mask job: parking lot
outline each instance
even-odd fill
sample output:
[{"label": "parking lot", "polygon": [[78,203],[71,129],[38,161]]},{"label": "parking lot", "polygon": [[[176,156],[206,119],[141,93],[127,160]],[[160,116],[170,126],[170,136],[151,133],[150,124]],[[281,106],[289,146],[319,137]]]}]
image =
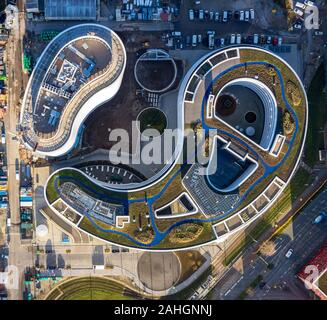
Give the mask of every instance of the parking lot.
[{"label": "parking lot", "polygon": [[207,0],[203,1],[193,1],[189,0],[183,2],[179,21],[175,23],[175,31],[181,31],[181,39],[176,40],[178,45],[174,44],[176,49],[183,49],[187,47],[193,48],[198,47],[206,47],[210,46],[208,42],[208,32],[214,35],[214,45],[211,49],[231,44],[273,44],[277,45],[279,40],[283,43],[286,39],[278,40],[278,30],[287,30],[285,15],[284,11],[279,7],[272,3],[270,4],[264,1],[256,1],[252,0],[240,1],[223,1],[215,2]]}]

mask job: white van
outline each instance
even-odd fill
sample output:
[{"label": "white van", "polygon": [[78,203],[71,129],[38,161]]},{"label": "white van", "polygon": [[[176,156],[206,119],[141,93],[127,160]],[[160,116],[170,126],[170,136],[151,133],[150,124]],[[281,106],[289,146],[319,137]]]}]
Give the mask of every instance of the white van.
[{"label": "white van", "polygon": [[194,19],[194,12],[191,8],[189,11],[189,20],[193,21]]},{"label": "white van", "polygon": [[254,34],[253,40],[253,44],[258,44],[259,38],[258,34]]},{"label": "white van", "polygon": [[242,21],[244,21],[244,11],[240,11],[240,16],[239,20]]},{"label": "white van", "polygon": [[213,31],[209,31],[207,32],[208,36],[208,45],[209,49],[214,49],[215,41],[215,32]]},{"label": "white van", "polygon": [[197,46],[197,35],[193,35],[192,38],[192,45],[193,47]]},{"label": "white van", "polygon": [[232,34],[230,40],[230,44],[235,44],[235,34]]},{"label": "white van", "polygon": [[228,15],[227,11],[223,11],[223,22],[227,22],[228,16]]},{"label": "white van", "polygon": [[200,20],[204,20],[204,10],[200,9],[202,10],[199,10],[199,18]]},{"label": "white van", "polygon": [[295,7],[297,7],[303,10],[305,10],[306,6],[306,5],[300,2],[296,2]]},{"label": "white van", "polygon": [[249,21],[250,15],[249,11],[247,9],[245,12],[245,21]]},{"label": "white van", "polygon": [[294,11],[294,13],[301,17],[303,17],[304,13],[304,12],[297,8],[295,8]]},{"label": "white van", "polygon": [[255,16],[254,9],[250,9],[250,16],[251,20],[254,20]]}]

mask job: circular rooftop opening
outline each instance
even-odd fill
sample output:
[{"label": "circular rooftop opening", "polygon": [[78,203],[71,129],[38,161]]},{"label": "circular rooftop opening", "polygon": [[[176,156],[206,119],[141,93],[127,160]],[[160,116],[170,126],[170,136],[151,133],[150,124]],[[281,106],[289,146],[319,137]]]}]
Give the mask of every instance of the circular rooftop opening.
[{"label": "circular rooftop opening", "polygon": [[256,113],[249,111],[251,112],[247,112],[245,116],[245,120],[249,123],[253,123],[255,122],[257,118]]},{"label": "circular rooftop opening", "polygon": [[[219,118],[240,132],[245,134],[258,144],[260,144],[263,134],[265,126],[265,121],[266,112],[265,108],[272,108],[267,100],[262,100],[262,96],[267,97],[261,92],[265,92],[260,83],[252,83],[246,79],[244,80],[238,80],[226,84],[216,96],[215,101],[215,116]],[[253,130],[249,129],[247,134],[246,130],[250,125]]]},{"label": "circular rooftop opening", "polygon": [[158,131],[161,136],[167,127],[167,118],[164,112],[157,108],[151,107],[145,109],[141,111],[137,118],[138,124],[138,128],[142,135],[147,136],[158,136]]},{"label": "circular rooftop opening", "polygon": [[177,76],[177,69],[175,61],[164,51],[155,49],[154,50],[150,50],[145,53],[137,60],[134,71],[135,78],[137,82],[144,90],[152,92],[164,92],[171,88],[175,81]]},{"label": "circular rooftop opening", "polygon": [[224,94],[219,96],[216,102],[216,113],[221,116],[227,116],[232,114],[235,112],[237,103],[235,97],[231,95],[227,94]]}]

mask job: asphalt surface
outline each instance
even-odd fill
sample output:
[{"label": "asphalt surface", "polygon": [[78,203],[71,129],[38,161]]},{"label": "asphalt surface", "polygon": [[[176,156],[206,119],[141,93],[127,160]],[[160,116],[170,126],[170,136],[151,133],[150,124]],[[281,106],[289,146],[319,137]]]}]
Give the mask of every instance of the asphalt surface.
[{"label": "asphalt surface", "polygon": [[[30,256],[28,252],[28,248],[21,243],[20,224],[19,184],[19,182],[16,177],[16,162],[19,161],[19,143],[18,139],[12,139],[17,135],[16,128],[18,121],[18,108],[21,93],[23,89],[22,63],[22,36],[25,31],[24,15],[19,13],[19,24],[12,30],[7,47],[8,84],[9,92],[8,111],[5,118],[8,177],[9,213],[10,211],[11,225],[9,232],[9,259],[8,264],[17,267],[19,272],[19,283],[22,284],[23,272],[27,263],[31,263]],[[22,298],[22,287],[16,289],[8,290],[9,295],[9,299],[17,300]]]},{"label": "asphalt surface", "polygon": [[[258,285],[247,299],[309,299],[308,294],[295,275],[301,268],[327,240],[327,223],[326,219],[321,225],[314,225],[313,221],[320,211],[327,209],[327,187],[324,187],[323,191],[315,198],[302,210],[298,216],[274,241],[276,250],[275,254],[269,257],[261,257],[251,252],[243,256],[235,263],[234,267],[230,269],[212,291],[211,299],[216,299],[231,300],[238,299],[243,290],[248,288],[251,282],[259,275],[263,275],[262,285],[265,284],[261,289]],[[286,258],[285,255],[289,249],[295,250],[290,258]],[[273,263],[273,269],[269,270],[266,266]]]}]

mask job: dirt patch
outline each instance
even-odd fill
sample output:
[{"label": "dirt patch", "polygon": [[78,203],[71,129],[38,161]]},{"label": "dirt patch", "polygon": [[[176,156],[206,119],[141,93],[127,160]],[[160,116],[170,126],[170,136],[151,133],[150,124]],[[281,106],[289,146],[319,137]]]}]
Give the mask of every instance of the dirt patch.
[{"label": "dirt patch", "polygon": [[175,68],[173,60],[159,60],[155,61],[151,60],[142,60],[138,62],[136,68],[136,74],[139,81],[142,86],[150,91],[160,91],[172,85],[175,77]]},{"label": "dirt patch", "polygon": [[137,115],[144,109],[150,106],[139,90],[139,86],[135,80],[134,73],[134,69],[137,59],[147,50],[142,46],[145,42],[152,48],[163,48],[163,43],[160,38],[161,33],[156,32],[150,33],[142,33],[122,32],[118,34],[124,43],[127,55],[127,61],[126,68],[121,86],[118,92],[114,98],[101,106],[89,116],[85,123],[85,128],[82,143],[82,147],[90,151],[100,148],[109,149],[117,142],[109,142],[109,130],[120,128],[125,129],[131,138],[132,132],[132,121],[136,121]]}]

